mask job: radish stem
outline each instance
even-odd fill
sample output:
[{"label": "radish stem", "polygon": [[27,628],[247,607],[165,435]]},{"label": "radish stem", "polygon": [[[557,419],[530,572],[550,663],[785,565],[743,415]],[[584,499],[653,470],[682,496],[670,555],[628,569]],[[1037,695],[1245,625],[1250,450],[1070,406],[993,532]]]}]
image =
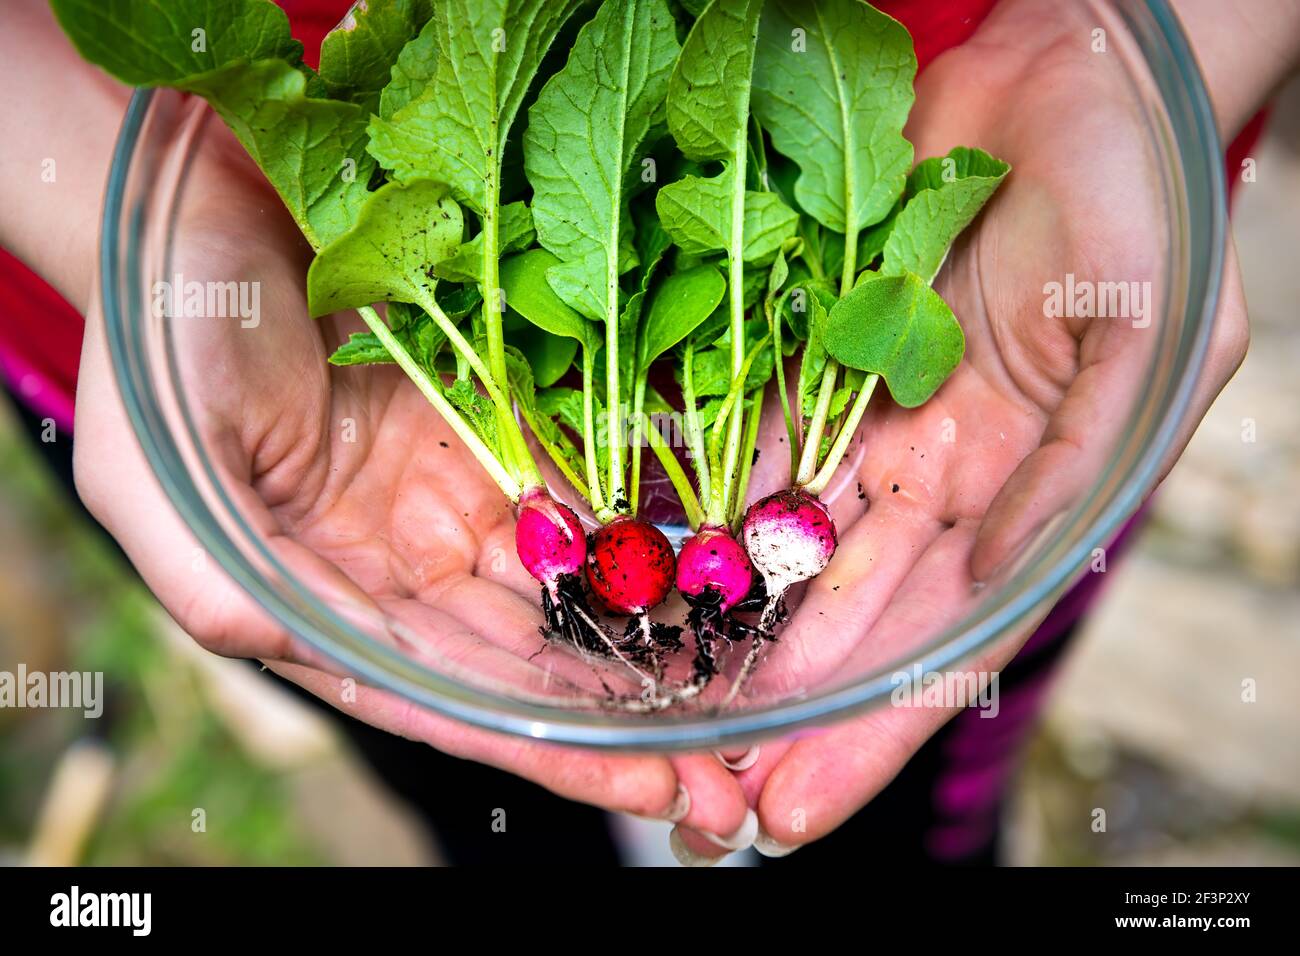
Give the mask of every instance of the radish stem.
[{"label": "radish stem", "polygon": [[645,428],[645,434],[652,449],[668,476],[679,498],[685,512],[689,526],[694,530],[700,526],[704,516],[699,499],[691,485],[689,480],[672,450],[663,440],[657,429],[652,426]]},{"label": "radish stem", "polygon": [[687,443],[691,453],[693,463],[702,497],[708,499],[711,487],[709,462],[704,447],[703,431],[700,425],[694,389],[693,369],[694,351],[693,343],[688,341],[685,348],[684,356],[683,375],[684,422]]},{"label": "radish stem", "polygon": [[795,484],[802,486],[813,479],[818,463],[821,442],[834,393],[839,364],[828,357],[813,415],[803,439],[802,453],[797,471]]},{"label": "radish stem", "polygon": [[747,418],[742,446],[741,469],[738,477],[730,514],[730,524],[733,530],[738,529],[744,513],[744,503],[753,463],[766,387],[764,384],[751,398],[752,405]]},{"label": "radish stem", "polygon": [[819,496],[833,476],[839,463],[847,451],[848,445],[856,431],[873,392],[879,380],[879,375],[874,373],[867,376],[850,409],[820,471],[810,481],[803,483],[802,488],[812,495]]},{"label": "radish stem", "polygon": [[443,394],[441,389],[408,353],[373,307],[365,306],[357,310],[367,325],[410,379],[444,419],[510,500],[516,503],[523,489],[519,481],[507,471],[495,455]]},{"label": "radish stem", "polygon": [[588,489],[590,493],[589,500],[594,510],[598,512],[604,510],[604,501],[596,451],[593,394],[594,361],[591,348],[584,343],[583,348],[583,405],[584,425],[583,442]]},{"label": "radish stem", "polygon": [[634,388],[631,421],[632,434],[629,443],[629,453],[631,457],[631,475],[629,489],[630,507],[632,514],[636,513],[639,502],[639,492],[641,469],[641,458],[644,418],[643,412],[646,389],[645,374],[637,375]]},{"label": "radish stem", "polygon": [[489,397],[496,407],[501,428],[501,448],[507,465],[527,486],[543,484],[543,480],[530,454],[513,412],[513,405],[480,357],[451,320],[445,315],[432,293],[420,288],[417,295],[417,302],[430,316],[444,333],[459,355],[464,359],[479,378]]}]

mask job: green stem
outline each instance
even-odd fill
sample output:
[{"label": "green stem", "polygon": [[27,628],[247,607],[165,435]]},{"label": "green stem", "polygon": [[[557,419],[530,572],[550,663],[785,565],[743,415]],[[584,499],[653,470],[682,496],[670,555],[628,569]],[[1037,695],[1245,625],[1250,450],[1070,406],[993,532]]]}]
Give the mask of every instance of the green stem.
[{"label": "green stem", "polygon": [[699,499],[692,487],[688,478],[672,450],[663,440],[656,429],[651,427],[646,429],[645,433],[651,447],[670,480],[682,504],[689,524],[692,530],[698,530],[704,518]]},{"label": "green stem", "polygon": [[443,394],[441,388],[411,356],[397,339],[373,307],[365,306],[358,310],[364,321],[411,380],[438,412],[511,501],[517,502],[523,489],[520,482],[516,480]]},{"label": "green stem", "polygon": [[591,497],[589,487],[570,465],[567,457],[557,445],[544,437],[544,432],[538,429],[535,419],[529,410],[527,404],[521,401],[518,405],[520,411],[538,443],[552,460],[565,479],[570,482],[580,495],[590,501]]},{"label": "green stem", "polygon": [[[761,339],[745,358],[719,411],[710,445],[710,457],[713,462],[719,461],[720,429],[725,418],[728,422],[728,441],[730,441],[730,422],[738,410],[741,415],[743,432],[744,394],[743,387],[753,363],[770,339],[770,335]],[[731,510],[734,490],[740,465],[739,457],[740,439],[744,435],[737,435],[736,459],[719,479],[719,471],[715,469],[715,481],[713,493],[710,498],[709,520],[711,524],[724,525]]]},{"label": "green stem", "polygon": [[583,411],[584,421],[583,442],[587,482],[590,493],[589,499],[594,510],[601,511],[604,507],[604,499],[601,487],[596,446],[596,436],[594,410],[594,359],[591,348],[584,342],[583,347]]},{"label": "green stem", "polygon": [[751,405],[746,422],[741,461],[741,471],[738,478],[730,518],[733,531],[739,531],[739,523],[744,513],[744,503],[753,463],[766,387],[766,383],[762,388],[758,389],[751,399]]},{"label": "green stem", "polygon": [[[743,260],[743,242],[746,156],[743,148],[737,152],[733,166],[733,175],[737,177],[738,188],[733,189],[731,215],[731,247],[728,251],[728,290],[730,305],[731,369],[733,380],[740,375],[745,364]],[[714,478],[721,482],[721,515],[725,516],[728,507],[730,490],[735,477],[740,451],[743,426],[743,402],[735,402],[728,417],[723,472]]]},{"label": "green stem", "polygon": [[838,364],[828,357],[824,371],[813,416],[803,439],[802,452],[796,476],[796,485],[803,486],[812,479],[817,469],[821,442],[835,388]]},{"label": "green stem", "polygon": [[609,505],[620,513],[627,509],[619,431],[620,393],[619,359],[618,282],[616,257],[611,257],[608,295],[609,307],[606,317],[606,439],[608,445],[608,477],[607,488]]},{"label": "green stem", "polygon": [[787,433],[791,459],[791,478],[793,481],[795,466],[799,454],[798,435],[794,420],[784,373],[784,359],[781,332],[782,319],[780,312],[788,295],[783,293],[774,306],[769,324],[772,331],[775,371]]},{"label": "green stem", "polygon": [[480,357],[453,322],[438,305],[433,293],[420,283],[412,283],[416,303],[426,311],[444,333],[458,354],[468,363],[480,380],[497,410],[502,440],[501,446],[502,452],[509,452],[507,465],[514,465],[511,469],[527,486],[542,484],[543,480],[532,457],[513,411],[513,404]]},{"label": "green stem", "polygon": [[867,376],[850,409],[820,471],[809,481],[800,483],[804,490],[814,495],[820,495],[834,475],[840,461],[847,451],[848,445],[857,430],[872,394],[879,380],[879,375],[874,373]]},{"label": "green stem", "polygon": [[693,372],[694,344],[688,340],[684,353],[683,380],[684,420],[687,441],[691,454],[701,496],[707,498],[710,494],[711,485],[709,464],[705,449],[703,433],[699,421],[697,404],[694,391]]},{"label": "green stem", "polygon": [[629,487],[629,494],[631,511],[634,515],[638,509],[641,471],[641,448],[643,435],[656,430],[652,427],[644,428],[644,417],[643,413],[646,390],[646,381],[644,375],[638,374],[635,381],[631,414],[631,435],[629,443],[629,454],[631,458],[631,475]]}]

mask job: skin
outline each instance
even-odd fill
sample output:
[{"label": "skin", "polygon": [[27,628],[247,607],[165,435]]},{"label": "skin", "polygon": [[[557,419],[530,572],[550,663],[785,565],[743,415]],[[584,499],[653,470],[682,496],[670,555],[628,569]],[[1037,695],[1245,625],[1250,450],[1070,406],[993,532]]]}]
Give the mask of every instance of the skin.
[{"label": "skin", "polygon": [[[209,125],[176,226],[186,237],[175,264],[188,280],[259,281],[262,322],[245,330],[236,319],[177,322],[179,360],[199,429],[236,500],[279,558],[309,586],[350,607],[357,623],[375,627],[381,611],[390,626],[380,636],[427,660],[468,661],[475,670],[542,691],[544,670],[524,662],[542,648],[537,586],[515,557],[512,507],[399,370],[333,369],[325,356],[359,326],[355,317],[310,320],[303,285],[311,250],[232,135],[215,119]],[[129,93],[79,61],[42,2],[17,3],[0,52],[41,111],[14,108],[25,99],[17,90],[8,100],[23,148],[6,152],[5,212],[0,239],[53,283],[87,316],[76,404],[75,476],[80,497],[122,547],[157,598],[196,641],[215,654],[260,659],[280,674],[374,726],[525,777],[561,795],[616,811],[654,817],[679,816],[689,792],[689,825],[725,835],[739,828],[748,812],[737,780],[713,755],[625,756],[562,748],[475,730],[424,711],[401,698],[359,685],[354,703],[344,701],[342,677],[269,618],[210,561],[193,563],[198,545],[164,495],[137,445],[112,377],[93,270],[97,218],[112,142]],[[550,656],[559,679],[587,686],[590,670]],[[36,188],[45,156],[59,159],[59,181],[42,195]]]},{"label": "skin", "polygon": [[[751,693],[779,692],[844,667],[881,660],[964,612],[972,593],[1094,471],[1113,441],[1149,335],[1119,323],[1045,320],[1041,284],[1065,276],[1140,279],[1158,266],[1146,253],[1151,212],[1136,170],[1134,118],[1114,109],[1128,94],[1087,45],[1088,30],[1042,0],[1006,0],[967,46],[944,55],[922,77],[909,133],[921,158],[973,143],[1011,161],[1015,170],[972,234],[960,241],[937,285],[968,329],[968,358],[934,402],[907,414],[877,403],[828,495],[841,535],[837,556],[798,606],[789,634],[765,662]],[[181,349],[203,431],[247,513],[265,531],[280,559],[316,588],[353,603],[362,621],[378,609],[419,631],[423,652],[510,674],[537,646],[536,584],[514,560],[510,510],[476,465],[398,372],[330,369],[323,357],[356,324],[307,320],[301,280],[310,254],[234,141],[213,123],[181,228],[202,238],[178,265],[187,277],[262,281],[262,324],[255,330],[199,322],[185,332]],[[0,109],[1,125],[16,132],[0,159],[0,239],[88,314],[77,403],[76,473],[79,491],[171,613],[205,647],[218,653],[260,658],[281,674],[376,726],[524,776],[564,795],[614,810],[663,816],[685,786],[692,802],[679,834],[702,857],[720,853],[700,832],[731,833],[753,805],[769,838],[792,846],[825,836],[876,794],[951,712],[884,708],[798,741],[765,743],[754,766],[734,775],[711,756],[605,756],[473,731],[367,687],[345,706],[339,676],[266,618],[217,570],[191,571],[196,544],[159,489],[135,443],[111,377],[93,283],[96,219],[112,140],[126,93],[79,62],[39,1],[14,3],[0,47],[16,87]],[[1296,11],[1260,2],[1233,24],[1221,17],[1199,46],[1227,134],[1238,128],[1295,56],[1280,20]],[[1244,355],[1247,334],[1239,277],[1230,254],[1215,336],[1178,449]],[[774,407],[750,494],[755,499],[779,487],[784,454]],[[1028,632],[1010,636],[969,668],[995,671],[1018,649]],[[43,157],[59,159],[59,182],[43,192],[38,182]],[[950,416],[958,440],[940,447],[939,428]],[[868,514],[851,490],[859,479],[872,505]],[[341,422],[356,422],[356,441],[343,442]],[[1190,18],[1205,15],[1200,3],[1182,5]]]},{"label": "skin", "polygon": [[[970,42],[941,56],[921,75],[907,133],[920,157],[941,155],[957,144],[975,144],[1012,163],[1013,171],[973,229],[959,240],[935,285],[961,319],[968,340],[965,359],[935,399],[913,411],[875,401],[826,496],[840,532],[839,549],[826,571],[808,587],[780,643],[773,647],[750,686],[751,696],[781,694],[831,676],[890,662],[969,610],[978,599],[975,584],[989,581],[1053,515],[1072,504],[1101,468],[1121,432],[1152,347],[1155,328],[1136,329],[1126,320],[1045,318],[1043,285],[1073,272],[1079,281],[1157,280],[1161,261],[1150,251],[1162,218],[1143,171],[1151,164],[1139,151],[1146,134],[1125,107],[1129,97],[1118,62],[1089,51],[1091,24],[1058,4],[1015,0],[1000,4]],[[756,764],[738,774],[767,840],[789,850],[828,835],[874,797],[955,709],[882,707],[813,735],[763,744]],[[1293,37],[1279,41],[1280,23],[1300,21],[1295,7],[1256,8],[1236,21],[1202,3],[1180,8],[1207,75],[1224,137],[1232,137],[1298,56]],[[1161,473],[1171,468],[1208,407],[1245,357],[1249,329],[1235,253],[1230,244],[1211,346],[1187,418]],[[788,453],[774,426],[763,436],[769,468],[749,492],[754,499],[781,485]],[[962,667],[969,673],[999,671],[1033,632],[1026,628]],[[710,858],[722,851],[680,828],[692,851]],[[1251,42],[1259,51],[1250,68],[1240,56]],[[946,418],[955,422],[954,441],[941,441]]]}]

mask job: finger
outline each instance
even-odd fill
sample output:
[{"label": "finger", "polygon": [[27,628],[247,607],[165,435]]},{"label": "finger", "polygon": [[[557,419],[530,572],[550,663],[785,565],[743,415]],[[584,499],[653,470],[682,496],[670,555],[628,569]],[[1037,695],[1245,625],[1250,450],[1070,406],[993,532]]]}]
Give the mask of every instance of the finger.
[{"label": "finger", "polygon": [[756,827],[757,820],[747,803],[739,782],[713,755],[697,754],[669,758],[679,779],[691,797],[688,811],[679,822],[680,826],[719,837],[724,841],[734,842],[747,825]]},{"label": "finger", "polygon": [[[764,833],[785,848],[803,845],[828,834],[875,796],[897,773],[927,739],[958,710],[949,706],[896,707],[882,705],[879,709],[793,744],[769,775],[759,799],[759,820]],[[897,656],[897,649],[914,646],[917,633],[931,634],[965,614],[976,600],[968,567],[975,531],[973,523],[964,523],[946,532],[930,547],[865,642],[886,659]],[[1027,636],[1026,629],[960,667],[963,673],[990,674],[1006,663]]]},{"label": "finger", "polygon": [[837,671],[859,641],[867,634],[927,547],[942,533],[945,524],[923,511],[887,495],[876,499],[866,514],[841,535],[837,550],[826,570],[808,585],[803,600],[751,681],[750,696],[779,695],[818,685]]},{"label": "finger", "polygon": [[[1024,550],[1027,542],[1053,519],[1067,512],[1095,481],[1118,444],[1130,418],[1134,400],[1145,377],[1149,350],[1133,343],[1133,334],[1149,330],[1133,329],[1117,333],[1116,325],[1093,325],[1112,338],[1097,361],[1083,367],[1049,420],[1041,445],[1020,464],[990,505],[972,556],[972,572],[978,580],[988,580]],[[1233,246],[1228,246],[1221,298],[1204,366],[1194,387],[1189,410],[1162,466],[1161,477],[1173,466],[1207,409],[1244,357],[1248,340],[1245,305]]]},{"label": "finger", "polygon": [[[681,804],[678,776],[667,758],[660,756],[635,756],[603,753],[527,740],[474,728],[435,714],[395,694],[357,684],[345,699],[340,678],[292,663],[270,662],[270,669],[310,691],[327,703],[375,727],[414,740],[424,742],[445,753],[491,766],[530,780],[564,797],[615,811],[666,820]],[[430,786],[450,784],[431,780]]]}]

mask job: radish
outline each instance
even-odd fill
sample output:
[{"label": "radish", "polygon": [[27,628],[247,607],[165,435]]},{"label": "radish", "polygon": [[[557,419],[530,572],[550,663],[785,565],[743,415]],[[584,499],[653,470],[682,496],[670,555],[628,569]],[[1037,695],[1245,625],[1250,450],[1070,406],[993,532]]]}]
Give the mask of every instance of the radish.
[{"label": "radish", "polygon": [[789,586],[814,578],[824,570],[836,550],[837,536],[834,523],[820,499],[804,490],[794,488],[780,491],[761,499],[748,509],[742,525],[744,542],[749,558],[762,576],[768,597],[759,625],[760,631],[769,632],[780,616],[782,599]]},{"label": "radish", "polygon": [[717,597],[709,600],[724,614],[743,601],[752,588],[754,569],[745,551],[725,527],[705,526],[683,545],[678,558],[676,582],[679,591],[688,602],[700,602],[711,592]]},{"label": "radish", "polygon": [[590,535],[586,564],[588,580],[595,595],[611,613],[623,615],[642,615],[663,602],[672,587],[675,560],[671,546],[664,534],[651,523],[625,516],[620,516]]}]

